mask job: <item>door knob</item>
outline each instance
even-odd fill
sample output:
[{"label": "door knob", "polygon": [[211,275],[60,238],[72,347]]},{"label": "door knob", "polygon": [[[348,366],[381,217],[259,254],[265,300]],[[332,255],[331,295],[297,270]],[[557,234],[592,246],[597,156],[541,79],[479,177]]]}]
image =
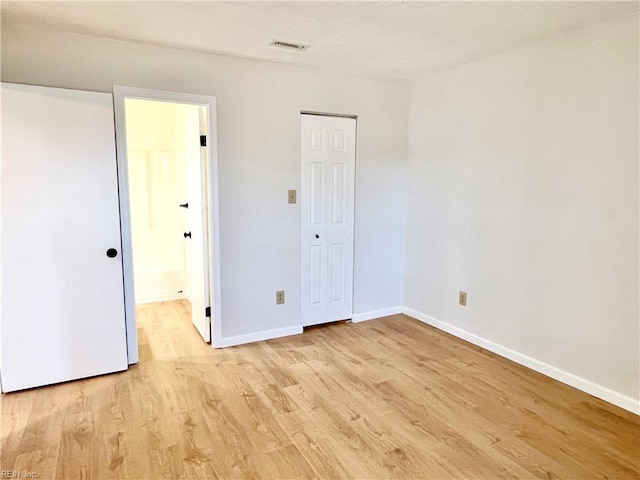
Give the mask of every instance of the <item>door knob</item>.
[{"label": "door knob", "polygon": [[113,258],[117,256],[118,252],[115,248],[110,248],[106,251],[106,255],[110,258]]},{"label": "door knob", "polygon": [[184,232],[183,234],[184,238],[191,238],[191,232]]},{"label": "door knob", "polygon": [[317,239],[321,238],[320,237],[319,234],[316,234],[315,237]]},{"label": "door knob", "polygon": [[189,208],[188,204],[189,206],[188,201],[187,203],[181,204],[179,204],[179,207],[183,208],[187,208],[187,209]]}]

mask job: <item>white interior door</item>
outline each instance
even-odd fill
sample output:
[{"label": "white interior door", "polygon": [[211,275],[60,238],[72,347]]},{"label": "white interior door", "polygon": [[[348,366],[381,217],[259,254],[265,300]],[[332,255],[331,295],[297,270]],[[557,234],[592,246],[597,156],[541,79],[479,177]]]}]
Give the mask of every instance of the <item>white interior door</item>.
[{"label": "white interior door", "polygon": [[[2,301],[0,366],[2,390],[6,392],[97,375],[127,369],[127,361],[117,175],[116,168],[113,101],[109,94],[10,84],[1,85],[2,143]],[[106,254],[110,248],[118,252],[114,258]]]},{"label": "white interior door", "polygon": [[302,325],[306,326],[352,318],[353,260],[354,201],[356,119],[302,114],[301,119],[301,163],[302,271]]},{"label": "white interior door", "polygon": [[192,323],[206,342],[211,342],[211,334],[210,317],[206,317],[205,310],[210,304],[208,242],[207,201],[207,163],[208,155],[206,146],[201,146],[198,139],[201,134],[205,135],[206,127],[201,120],[199,109],[194,109],[194,115],[188,117],[185,131],[188,135],[189,143],[193,148],[187,148],[185,161],[186,187],[189,205],[187,216],[187,224],[189,229],[186,233],[191,236],[185,237],[187,254],[186,272],[189,294],[192,310]]}]

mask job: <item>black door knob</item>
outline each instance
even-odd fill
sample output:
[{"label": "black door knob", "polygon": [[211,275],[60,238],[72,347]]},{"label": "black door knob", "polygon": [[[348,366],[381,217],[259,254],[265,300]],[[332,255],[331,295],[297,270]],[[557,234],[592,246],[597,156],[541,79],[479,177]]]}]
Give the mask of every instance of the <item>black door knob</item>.
[{"label": "black door knob", "polygon": [[106,251],[106,255],[110,258],[113,258],[117,256],[118,252],[115,248],[110,248]]},{"label": "black door knob", "polygon": [[188,201],[187,203],[181,204],[178,206],[184,208],[189,208],[188,204],[189,206]]},{"label": "black door knob", "polygon": [[184,232],[183,236],[185,237],[183,238],[191,238],[191,232]]},{"label": "black door knob", "polygon": [[318,239],[320,238],[318,233],[317,235],[316,233],[315,238]]}]

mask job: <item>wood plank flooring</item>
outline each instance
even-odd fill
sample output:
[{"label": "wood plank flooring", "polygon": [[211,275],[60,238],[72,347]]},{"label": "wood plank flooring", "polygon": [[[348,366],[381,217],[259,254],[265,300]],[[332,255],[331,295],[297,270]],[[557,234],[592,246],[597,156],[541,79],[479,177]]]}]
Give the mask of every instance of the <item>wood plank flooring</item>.
[{"label": "wood plank flooring", "polygon": [[203,343],[188,319],[188,303],[169,302],[139,307],[140,363],[122,373],[5,395],[1,399],[2,438],[1,469],[36,472],[40,479],[181,479],[415,478],[419,479],[542,478],[547,479],[640,478],[640,426],[639,417],[464,342],[402,315],[356,324],[343,323],[309,329],[302,335],[215,351]]}]

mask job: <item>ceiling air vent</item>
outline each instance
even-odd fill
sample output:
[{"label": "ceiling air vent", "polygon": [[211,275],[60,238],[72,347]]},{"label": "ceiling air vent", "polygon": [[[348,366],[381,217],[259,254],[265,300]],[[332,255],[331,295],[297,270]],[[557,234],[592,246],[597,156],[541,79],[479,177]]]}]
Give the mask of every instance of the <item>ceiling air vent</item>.
[{"label": "ceiling air vent", "polygon": [[269,45],[272,46],[286,49],[299,51],[303,51],[309,48],[309,45],[306,44],[290,42],[278,40],[273,40]]}]

